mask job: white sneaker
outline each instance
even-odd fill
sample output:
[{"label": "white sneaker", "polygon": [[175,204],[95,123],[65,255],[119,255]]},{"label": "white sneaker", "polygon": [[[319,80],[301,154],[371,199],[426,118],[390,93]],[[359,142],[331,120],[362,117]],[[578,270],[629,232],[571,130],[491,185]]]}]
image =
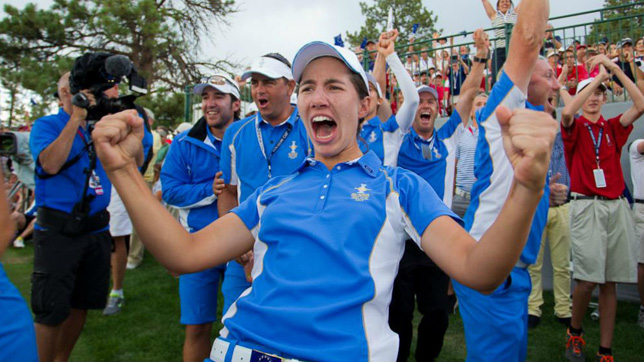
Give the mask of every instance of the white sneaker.
[{"label": "white sneaker", "polygon": [[15,239],[13,243],[13,247],[18,248],[23,248],[25,247],[24,240],[23,238],[19,237]]},{"label": "white sneaker", "polygon": [[132,270],[137,268],[140,264],[129,263],[129,261],[126,265],[126,269],[128,270]]}]

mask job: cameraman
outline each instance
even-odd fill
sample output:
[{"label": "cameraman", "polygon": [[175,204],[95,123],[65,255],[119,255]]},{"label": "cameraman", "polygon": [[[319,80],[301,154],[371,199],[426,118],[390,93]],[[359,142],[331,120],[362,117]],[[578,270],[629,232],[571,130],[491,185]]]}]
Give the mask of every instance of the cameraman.
[{"label": "cameraman", "polygon": [[[57,114],[43,117],[36,121],[31,132],[30,146],[33,157],[36,162],[36,204],[38,212],[34,236],[35,254],[32,281],[32,309],[34,314],[39,357],[41,361],[67,361],[84,325],[88,309],[101,309],[105,307],[109,287],[111,239],[108,229],[109,215],[106,209],[110,200],[111,185],[99,160],[95,158],[87,119],[88,110],[72,104],[72,89],[81,89],[91,104],[95,104],[95,96],[87,90],[89,81],[75,75],[70,87],[70,73],[66,73],[59,79],[58,92],[62,107]],[[103,83],[103,94],[108,98],[118,98],[118,80],[95,76],[91,81]],[[74,72],[80,67],[89,65],[85,56],[76,60]]]}]

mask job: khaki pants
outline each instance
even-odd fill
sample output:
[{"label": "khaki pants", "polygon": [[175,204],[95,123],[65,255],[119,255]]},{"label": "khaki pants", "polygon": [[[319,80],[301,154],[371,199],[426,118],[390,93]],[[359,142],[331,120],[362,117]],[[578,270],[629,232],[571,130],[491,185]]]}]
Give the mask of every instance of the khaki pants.
[{"label": "khaki pants", "polygon": [[528,268],[532,282],[532,288],[528,303],[528,313],[539,317],[543,314],[540,309],[544,302],[542,294],[542,273],[543,259],[546,237],[548,241],[553,271],[553,287],[555,303],[554,314],[560,318],[564,318],[571,317],[571,308],[570,285],[571,280],[570,263],[570,225],[569,208],[570,204],[566,204],[556,207],[550,207],[548,213],[548,218],[546,226],[545,226],[540,249],[536,262]]},{"label": "khaki pants", "polygon": [[[128,256],[127,263],[128,264],[136,266],[140,265],[143,259],[145,248],[141,241],[135,228],[133,226],[132,231],[130,238],[130,247]],[[152,186],[151,182],[146,182],[149,189],[152,190]]]}]

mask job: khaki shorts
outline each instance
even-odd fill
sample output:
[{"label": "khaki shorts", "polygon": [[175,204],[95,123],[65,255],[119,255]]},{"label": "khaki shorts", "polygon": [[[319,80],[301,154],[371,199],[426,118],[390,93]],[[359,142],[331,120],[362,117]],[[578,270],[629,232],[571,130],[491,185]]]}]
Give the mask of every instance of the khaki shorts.
[{"label": "khaki shorts", "polygon": [[644,264],[644,204],[640,203],[635,203],[633,207],[633,212],[635,221],[636,231],[636,239],[639,245],[638,262]]},{"label": "khaki shorts", "polygon": [[602,284],[608,282],[635,283],[637,279],[636,274],[636,256],[635,229],[632,212],[626,199],[608,200],[576,200],[572,199],[570,212],[571,222],[571,240],[573,259],[573,278]]}]

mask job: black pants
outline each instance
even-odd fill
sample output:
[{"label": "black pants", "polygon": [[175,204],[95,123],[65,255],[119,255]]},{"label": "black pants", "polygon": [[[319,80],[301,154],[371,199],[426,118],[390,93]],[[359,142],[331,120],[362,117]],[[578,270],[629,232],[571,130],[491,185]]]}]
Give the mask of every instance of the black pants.
[{"label": "black pants", "polygon": [[496,82],[498,73],[502,68],[506,60],[506,48],[495,48],[492,59],[492,78],[491,85],[493,86]]},{"label": "black pants", "polygon": [[422,318],[418,327],[418,336],[415,356],[417,362],[433,361],[438,357],[443,345],[443,340],[449,324],[447,293],[449,278],[412,240],[407,240],[405,252],[401,261],[398,274],[394,282],[392,301],[390,306],[389,319],[390,328],[399,335],[400,343],[397,361],[402,362],[408,360],[413,332],[412,323],[416,301]]}]

